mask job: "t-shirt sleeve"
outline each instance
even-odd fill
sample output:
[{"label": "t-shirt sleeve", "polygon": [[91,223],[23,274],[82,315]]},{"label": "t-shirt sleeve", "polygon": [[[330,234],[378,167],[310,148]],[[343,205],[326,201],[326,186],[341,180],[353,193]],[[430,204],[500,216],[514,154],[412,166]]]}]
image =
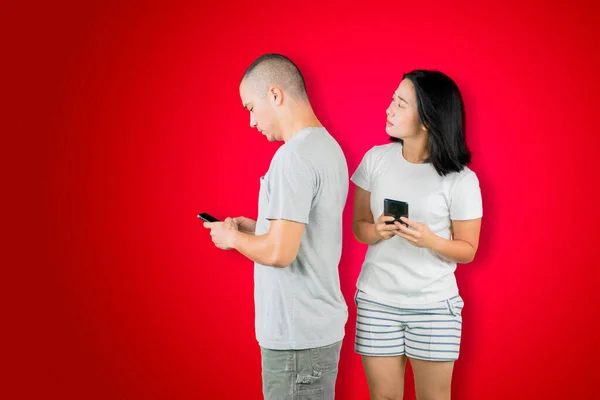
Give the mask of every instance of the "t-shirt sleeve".
[{"label": "t-shirt sleeve", "polygon": [[268,207],[266,214],[266,219],[282,219],[307,224],[309,220],[309,216],[316,187],[316,174],[307,161],[298,154],[292,152],[279,157],[273,165],[269,172],[269,177],[270,197]]},{"label": "t-shirt sleeve", "polygon": [[365,190],[370,192],[372,187],[371,183],[373,178],[373,149],[370,149],[363,157],[359,165],[354,173],[351,178],[351,181],[361,188]]},{"label": "t-shirt sleeve", "polygon": [[450,216],[451,220],[468,220],[481,218],[483,213],[482,204],[482,198],[478,179],[476,175],[473,171],[469,171],[457,182],[453,189],[450,199]]}]

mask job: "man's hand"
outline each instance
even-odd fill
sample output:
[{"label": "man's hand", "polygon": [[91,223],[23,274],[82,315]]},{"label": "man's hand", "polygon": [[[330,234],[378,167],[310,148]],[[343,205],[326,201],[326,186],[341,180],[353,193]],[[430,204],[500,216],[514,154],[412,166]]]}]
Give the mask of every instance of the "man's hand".
[{"label": "man's hand", "polygon": [[211,229],[210,234],[215,245],[217,247],[224,250],[230,250],[233,246],[233,241],[235,237],[235,232],[238,231],[238,226],[232,218],[227,218],[222,222],[211,222],[213,223],[206,222],[202,225],[206,228]]},{"label": "man's hand", "polygon": [[256,225],[256,221],[246,217],[241,216],[239,217],[233,218],[233,220],[237,226],[237,229],[242,232],[245,233],[254,235],[255,233]]}]

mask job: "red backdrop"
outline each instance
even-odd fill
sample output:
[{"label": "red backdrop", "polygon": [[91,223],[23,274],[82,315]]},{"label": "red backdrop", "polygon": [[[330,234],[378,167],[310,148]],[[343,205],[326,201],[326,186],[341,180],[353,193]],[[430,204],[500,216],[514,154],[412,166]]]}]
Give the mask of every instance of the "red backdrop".
[{"label": "red backdrop", "polygon": [[[263,52],[280,52],[293,58],[304,73],[316,113],[344,148],[351,174],[368,148],[386,142],[384,112],[403,72],[416,68],[442,69],[457,81],[465,98],[468,120],[467,137],[483,192],[484,214],[480,248],[474,263],[458,267],[459,288],[465,301],[463,343],[453,382],[454,399],[592,399],[595,395],[599,374],[597,334],[600,292],[597,253],[599,211],[596,154],[599,143],[596,121],[599,89],[598,22],[592,1],[533,2],[508,0],[497,6],[478,1],[385,2],[351,6],[346,2],[218,2],[189,5],[127,2],[5,6],[8,25],[2,27],[12,66],[8,78],[14,136],[30,147],[37,164],[28,164],[9,181],[29,195],[20,202],[37,221],[8,212],[17,236],[27,238],[15,267],[25,279],[23,288],[14,287],[6,316],[12,319],[3,398],[68,399],[261,399],[260,354],[253,334],[253,264],[238,253],[216,250],[195,214],[206,211],[218,217],[245,215],[256,218],[259,181],[277,147],[248,126],[249,118],[239,99],[238,84],[245,67]],[[340,364],[336,398],[347,400],[368,399],[368,390],[359,356],[352,349],[356,311],[352,299],[366,246],[356,243],[351,232],[352,190],[344,214],[344,244],[339,276],[350,313]],[[405,399],[415,398],[411,376]],[[41,249],[30,245],[43,239]]]}]

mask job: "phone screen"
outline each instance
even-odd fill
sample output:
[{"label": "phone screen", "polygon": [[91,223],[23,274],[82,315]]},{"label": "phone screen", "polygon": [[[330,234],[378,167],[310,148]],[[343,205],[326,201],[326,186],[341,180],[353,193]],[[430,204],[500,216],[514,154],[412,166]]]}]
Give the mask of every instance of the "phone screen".
[{"label": "phone screen", "polygon": [[211,215],[207,213],[200,213],[202,214],[198,214],[198,218],[206,222],[219,222],[219,220]]},{"label": "phone screen", "polygon": [[[394,200],[390,199],[384,199],[384,215],[389,216],[393,216],[397,221],[406,226],[408,225],[399,219],[402,216],[408,218],[408,203],[401,201]],[[394,224],[394,220],[389,222],[386,222],[386,224]]]}]

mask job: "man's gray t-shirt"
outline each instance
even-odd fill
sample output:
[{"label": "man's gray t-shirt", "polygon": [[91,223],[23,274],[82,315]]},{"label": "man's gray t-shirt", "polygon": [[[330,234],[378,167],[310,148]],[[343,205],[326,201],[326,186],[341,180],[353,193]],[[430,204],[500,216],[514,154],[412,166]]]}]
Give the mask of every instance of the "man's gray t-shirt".
[{"label": "man's gray t-shirt", "polygon": [[340,289],[338,269],[342,246],[342,213],[347,197],[349,184],[348,169],[345,157],[338,143],[324,128],[308,128],[300,131],[278,149],[271,162],[268,172],[261,179],[256,235],[268,233],[271,220],[282,219],[306,224],[296,259],[286,268],[266,266],[255,263],[255,324],[257,340],[262,347],[270,349],[302,349],[319,347],[331,344],[343,339],[348,313],[346,304]]}]

